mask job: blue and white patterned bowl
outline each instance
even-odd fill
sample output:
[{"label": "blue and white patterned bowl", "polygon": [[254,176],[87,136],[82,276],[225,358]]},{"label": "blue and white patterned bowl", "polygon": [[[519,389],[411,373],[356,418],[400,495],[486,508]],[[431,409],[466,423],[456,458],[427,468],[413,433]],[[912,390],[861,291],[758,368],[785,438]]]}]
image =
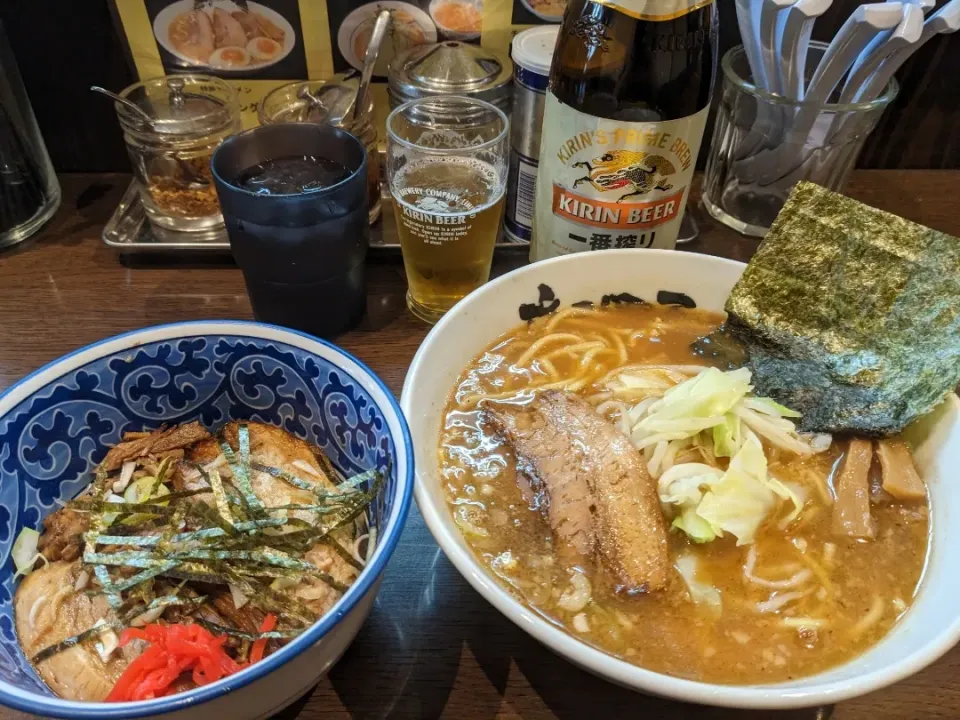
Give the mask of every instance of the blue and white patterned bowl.
[{"label": "blue and white patterned bowl", "polygon": [[[365,365],[333,345],[290,330],[252,322],[214,321],[169,324],[124,334],[78,350],[29,375],[0,396],[0,703],[38,715],[68,718],[134,718],[162,715],[169,718],[228,717],[239,719],[268,717],[310,689],[348,647],[372,606],[384,567],[396,546],[409,508],[412,493],[413,455],[408,427],[391,392]],[[351,474],[392,462],[392,473],[371,514],[380,531],[375,554],[356,582],[321,620],[281,650],[247,670],[219,682],[173,697],[126,704],[80,703],[59,699],[42,683],[18,647],[13,616],[14,568],[8,554],[22,527],[38,528],[44,516],[57,508],[55,501],[74,497],[90,479],[90,471],[124,432],[194,420],[212,428],[231,420],[252,420],[278,426],[322,448],[342,473]]]}]

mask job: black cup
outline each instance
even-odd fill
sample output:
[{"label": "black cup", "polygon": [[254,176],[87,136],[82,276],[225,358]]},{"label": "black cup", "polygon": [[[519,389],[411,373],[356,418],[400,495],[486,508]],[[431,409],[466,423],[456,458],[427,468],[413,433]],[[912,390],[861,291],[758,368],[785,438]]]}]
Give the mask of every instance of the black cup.
[{"label": "black cup", "polygon": [[[259,320],[295,328],[322,337],[332,337],[355,326],[364,314],[366,303],[364,264],[369,242],[368,207],[366,181],[367,150],[356,137],[339,128],[308,123],[284,123],[259,127],[230,137],[213,153],[211,167],[233,255],[243,272],[254,315]],[[352,173],[347,178],[327,188],[292,194],[260,195],[233,184],[243,171],[270,160],[307,154],[337,161]]]}]

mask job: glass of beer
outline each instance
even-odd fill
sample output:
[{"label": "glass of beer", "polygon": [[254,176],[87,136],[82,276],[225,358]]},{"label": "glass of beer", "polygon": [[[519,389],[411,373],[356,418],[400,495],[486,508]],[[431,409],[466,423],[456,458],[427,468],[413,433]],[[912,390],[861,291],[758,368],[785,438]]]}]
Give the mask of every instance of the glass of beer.
[{"label": "glass of beer", "polygon": [[395,203],[395,212],[408,285],[407,304],[414,316],[435,324],[456,302],[487,281],[501,222],[508,168],[508,118],[498,107],[480,100],[456,96],[434,96],[410,101],[396,108],[387,118],[387,178]]}]

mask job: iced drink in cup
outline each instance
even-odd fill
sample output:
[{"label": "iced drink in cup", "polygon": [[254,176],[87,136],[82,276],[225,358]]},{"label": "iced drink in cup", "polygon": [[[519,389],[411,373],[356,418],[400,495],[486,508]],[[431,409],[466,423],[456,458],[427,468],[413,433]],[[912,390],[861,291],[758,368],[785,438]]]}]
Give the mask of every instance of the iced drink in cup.
[{"label": "iced drink in cup", "polygon": [[212,158],[212,169],[234,257],[243,273],[256,319],[286,326],[322,337],[332,337],[356,325],[364,315],[366,298],[364,266],[369,240],[366,183],[366,149],[356,137],[335,127],[304,123],[289,123],[264,126],[233,136],[220,146]]}]

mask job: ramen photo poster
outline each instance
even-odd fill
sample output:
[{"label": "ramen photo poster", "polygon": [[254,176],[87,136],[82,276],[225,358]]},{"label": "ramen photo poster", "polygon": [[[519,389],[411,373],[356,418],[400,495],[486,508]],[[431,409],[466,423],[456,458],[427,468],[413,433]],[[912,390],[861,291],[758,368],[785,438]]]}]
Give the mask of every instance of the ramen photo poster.
[{"label": "ramen photo poster", "polygon": [[308,79],[323,80],[360,71],[378,12],[389,9],[393,19],[374,72],[374,90],[380,127],[389,107],[386,86],[388,67],[395,56],[417,46],[449,41],[477,44],[507,56],[513,35],[531,26],[560,22],[567,0],[514,0],[510,3],[479,0],[382,0],[374,3],[355,0],[112,0],[119,34],[127,47],[127,54],[140,80],[175,73],[201,73],[224,78],[237,88],[245,126],[255,126],[259,101],[270,91],[289,82]]}]

